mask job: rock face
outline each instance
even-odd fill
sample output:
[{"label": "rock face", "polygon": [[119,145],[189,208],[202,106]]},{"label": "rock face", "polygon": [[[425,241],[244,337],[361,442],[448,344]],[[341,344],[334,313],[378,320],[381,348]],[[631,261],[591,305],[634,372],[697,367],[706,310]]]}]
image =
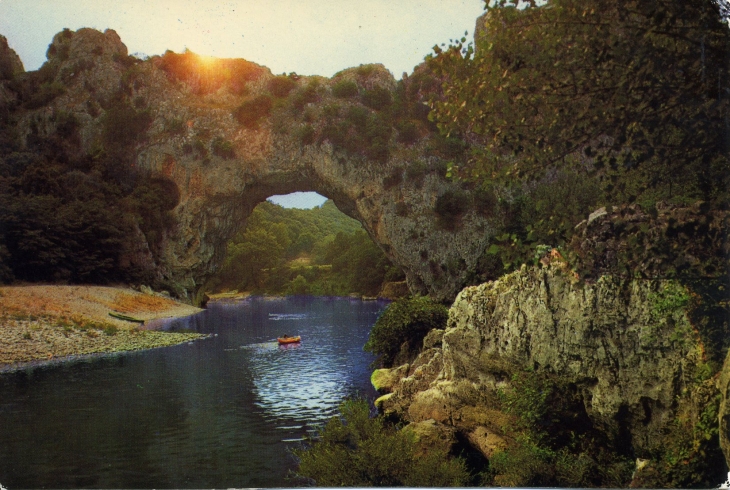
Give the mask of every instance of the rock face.
[{"label": "rock face", "polygon": [[[688,320],[687,310],[690,299],[685,289],[673,281],[618,279],[605,275],[593,284],[582,283],[558,257],[540,267],[523,268],[496,281],[462,290],[450,310],[447,330],[438,333],[440,343],[431,338],[418,359],[408,366],[406,375],[392,385],[390,396],[380,401],[382,411],[396,414],[415,424],[429,420],[460,430],[487,459],[514,444],[515,413],[507,409],[499,394],[515,389],[514,381],[520,377],[553,376],[575,402],[572,419],[603,435],[605,447],[622,448],[627,457],[667,461],[681,453],[685,466],[698,456],[697,450],[712,452],[706,446],[714,431],[718,397],[699,336]],[[721,417],[727,447],[727,408]],[[555,416],[567,408],[554,406]],[[727,372],[722,388],[727,392]],[[665,468],[678,482],[681,478]]]},{"label": "rock face", "polygon": [[24,72],[24,67],[17,53],[9,47],[7,40],[4,36],[0,35],[0,80],[8,80],[15,76]]},{"label": "rock face", "polygon": [[80,153],[89,154],[105,150],[104,121],[120,101],[153,116],[145,135],[129,149],[135,167],[173,181],[179,193],[179,203],[173,211],[175,224],[164,236],[159,247],[135,246],[129,261],[154,270],[159,287],[193,299],[225,255],[225,246],[257,204],[272,195],[312,190],[332,199],[341,211],[358,220],[389,258],[403,269],[411,292],[428,293],[438,299],[451,299],[466,282],[489,241],[492,227],[474,208],[470,191],[443,179],[446,162],[461,150],[442,145],[424,117],[423,91],[416,75],[402,81],[411,109],[396,125],[385,116],[395,99],[396,80],[379,64],[345,70],[331,79],[319,77],[273,76],[268,69],[243,60],[204,60],[191,53],[164,56],[141,61],[128,56],[126,48],[114,31],[77,30],[56,34],[42,72],[48,87],[62,86],[60,93],[43,107],[28,111],[20,118],[18,132],[27,143],[32,135],[42,137],[55,131],[54,111],[71,111],[79,122]]}]

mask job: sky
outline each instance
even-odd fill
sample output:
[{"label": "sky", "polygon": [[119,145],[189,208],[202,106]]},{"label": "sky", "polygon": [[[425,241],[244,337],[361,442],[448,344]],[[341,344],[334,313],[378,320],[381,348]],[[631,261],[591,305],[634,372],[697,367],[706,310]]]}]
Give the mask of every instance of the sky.
[{"label": "sky", "polygon": [[[404,72],[410,73],[432,51],[432,47],[463,36],[467,31],[472,36],[476,19],[483,11],[483,0],[0,0],[0,32],[20,57],[27,71],[37,70],[44,62],[47,48],[55,34],[66,28],[74,30],[84,27],[115,30],[130,53],[142,57],[162,54],[168,49],[179,53],[188,49],[198,54],[226,58],[241,58],[266,66],[275,74],[295,72],[302,75],[320,75],[330,77],[342,69],[369,63],[382,63],[399,80]],[[286,207],[311,207],[321,205],[325,198],[313,193],[298,193],[290,197],[273,196],[271,200]]]},{"label": "sky", "polygon": [[321,75],[330,77],[342,69],[367,63],[382,63],[398,78],[423,60],[434,46],[473,32],[476,19],[483,11],[483,0],[0,0],[0,32],[21,58],[27,70],[37,70],[45,60],[45,53],[53,35],[65,28],[91,27],[101,30],[114,28],[128,48],[130,54],[151,55],[162,54],[168,49],[180,53],[186,48],[201,55],[246,59],[268,67],[276,74],[294,72],[304,75]]}]

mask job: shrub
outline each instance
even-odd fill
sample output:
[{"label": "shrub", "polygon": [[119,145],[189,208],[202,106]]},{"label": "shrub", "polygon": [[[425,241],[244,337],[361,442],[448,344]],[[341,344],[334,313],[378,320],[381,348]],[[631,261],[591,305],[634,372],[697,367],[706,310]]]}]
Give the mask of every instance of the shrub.
[{"label": "shrub", "polygon": [[185,121],[179,118],[172,119],[166,120],[165,127],[165,131],[172,134],[183,134],[186,128]]},{"label": "shrub", "polygon": [[319,84],[315,79],[306,86],[298,90],[292,97],[292,105],[297,111],[301,111],[307,104],[316,102],[319,98],[317,92],[318,92]]},{"label": "shrub", "polygon": [[396,138],[398,142],[406,144],[411,144],[418,140],[419,136],[418,126],[414,122],[410,121],[401,121],[396,125],[396,129],[398,132],[397,138]]},{"label": "shrub", "polygon": [[488,218],[493,214],[499,205],[499,201],[493,189],[489,188],[478,189],[474,194],[474,201],[476,210]]},{"label": "shrub", "polygon": [[426,163],[420,160],[416,160],[411,162],[406,168],[406,176],[407,180],[414,182],[421,182],[428,171],[428,167]]},{"label": "shrub", "polygon": [[240,124],[250,129],[254,129],[258,128],[259,121],[270,114],[273,105],[271,97],[267,95],[260,95],[256,97],[243,102],[234,112],[234,116]]},{"label": "shrub", "polygon": [[364,91],[361,98],[363,104],[375,110],[381,110],[390,106],[393,101],[391,93],[388,90],[381,87],[376,87],[372,89]]},{"label": "shrub", "polygon": [[428,149],[430,152],[447,159],[457,159],[462,157],[466,150],[467,146],[466,142],[461,139],[454,137],[448,137],[438,134],[434,138],[430,143]]},{"label": "shrub", "polygon": [[306,124],[299,128],[296,133],[296,136],[302,146],[305,146],[313,144],[315,140],[315,131],[311,124]]},{"label": "shrub", "polygon": [[121,102],[114,105],[107,110],[103,122],[103,134],[105,142],[108,147],[126,148],[139,142],[142,140],[153,119],[149,111],[138,111],[129,104]]},{"label": "shrub", "polygon": [[494,455],[490,460],[490,472],[493,476],[493,482],[495,486],[521,487],[530,486],[545,486],[554,484],[554,471],[553,462],[554,454],[551,450],[541,447],[530,440],[525,438],[520,438],[517,445]]},{"label": "shrub", "polygon": [[359,129],[364,129],[367,124],[369,114],[370,114],[368,110],[360,106],[351,106],[348,110],[346,117],[346,120]]},{"label": "shrub", "polygon": [[466,213],[469,205],[469,199],[466,193],[460,190],[449,190],[437,198],[435,205],[434,210],[438,217],[438,221],[440,226],[445,229],[453,229],[458,226],[460,218]]},{"label": "shrub", "polygon": [[388,175],[383,179],[383,186],[385,190],[389,190],[401,184],[403,180],[403,171],[401,167],[397,167]]},{"label": "shrub", "polygon": [[448,311],[446,307],[426,297],[418,297],[414,298],[402,299],[391,304],[378,319],[372,329],[368,340],[363,349],[379,356],[379,362],[385,366],[391,366],[399,352],[409,353],[418,348],[426,334],[433,328],[444,328],[448,315]]},{"label": "shrub", "polygon": [[36,109],[45,106],[66,91],[65,87],[60,82],[46,82],[41,84],[37,92],[28,100],[24,104],[27,109]]},{"label": "shrub", "polygon": [[235,158],[235,151],[233,145],[230,141],[225,140],[221,138],[217,138],[212,141],[211,146],[212,153],[215,155],[225,159],[231,159]]},{"label": "shrub", "polygon": [[352,97],[358,94],[358,87],[356,83],[352,81],[348,80],[339,80],[332,88],[332,92],[335,97],[341,98],[345,98]]},{"label": "shrub", "polygon": [[371,418],[368,403],[362,400],[344,402],[340,407],[341,416],[332,418],[320,432],[312,447],[293,450],[299,461],[298,475],[315,480],[316,486],[344,486],[359,487],[382,486],[444,487],[449,486],[466,486],[471,478],[463,460],[459,458],[451,459],[442,451],[433,450],[424,454],[420,449],[411,435],[386,424],[382,417]]},{"label": "shrub", "polygon": [[330,120],[338,117],[340,112],[340,105],[336,103],[325,105],[322,109],[322,114],[324,118]]},{"label": "shrub", "polygon": [[371,64],[362,65],[362,64],[356,68],[356,73],[359,78],[364,79],[368,79],[375,71],[375,65]]},{"label": "shrub", "polygon": [[309,287],[307,279],[299,273],[287,286],[286,291],[286,295],[306,295],[309,291]]},{"label": "shrub", "polygon": [[388,160],[389,152],[389,144],[392,131],[392,127],[387,120],[377,114],[372,114],[368,118],[365,129],[365,133],[368,143],[368,147],[366,150],[366,155],[369,159],[383,163]]},{"label": "shrub", "polygon": [[290,77],[285,75],[279,75],[269,80],[267,85],[269,90],[274,97],[281,98],[287,97],[290,92],[296,87],[296,81]]}]

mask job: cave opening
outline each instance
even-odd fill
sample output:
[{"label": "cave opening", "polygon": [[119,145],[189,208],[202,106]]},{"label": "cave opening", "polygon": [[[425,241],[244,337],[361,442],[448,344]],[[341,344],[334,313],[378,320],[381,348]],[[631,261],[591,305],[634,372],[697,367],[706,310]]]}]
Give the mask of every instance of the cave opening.
[{"label": "cave opening", "polygon": [[244,224],[227,243],[225,258],[208,284],[208,290],[215,294],[256,294],[381,297],[385,284],[403,282],[405,278],[401,269],[393,264],[368,234],[360,222],[340,211],[334,201],[315,192],[297,192],[286,194],[274,194],[256,205]]}]

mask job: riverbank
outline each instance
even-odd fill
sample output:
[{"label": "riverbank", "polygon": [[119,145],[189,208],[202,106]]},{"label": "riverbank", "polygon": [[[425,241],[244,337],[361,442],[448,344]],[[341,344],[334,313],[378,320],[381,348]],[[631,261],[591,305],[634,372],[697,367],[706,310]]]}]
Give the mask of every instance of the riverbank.
[{"label": "riverbank", "polygon": [[[0,372],[15,369],[29,363],[47,362],[75,356],[146,349],[174,345],[198,339],[204,336],[196,333],[178,333],[158,331],[150,328],[152,320],[181,317],[194,314],[203,310],[159,295],[142,293],[129,288],[94,286],[65,286],[31,285],[0,287]],[[134,322],[110,316],[110,312],[138,320]]]}]

